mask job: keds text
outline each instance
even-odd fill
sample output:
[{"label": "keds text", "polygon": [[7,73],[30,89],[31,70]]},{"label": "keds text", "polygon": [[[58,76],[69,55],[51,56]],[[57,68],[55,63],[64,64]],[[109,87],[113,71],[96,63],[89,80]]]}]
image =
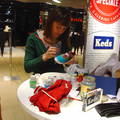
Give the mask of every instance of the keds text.
[{"label": "keds text", "polygon": [[93,49],[113,49],[114,39],[114,37],[100,36],[94,36],[94,40]]},{"label": "keds text", "polygon": [[112,42],[109,42],[109,39],[106,40],[106,42],[101,42],[100,44],[101,39],[96,39],[96,43],[95,46],[98,46],[105,47],[103,46],[107,47],[111,47],[112,46]]}]

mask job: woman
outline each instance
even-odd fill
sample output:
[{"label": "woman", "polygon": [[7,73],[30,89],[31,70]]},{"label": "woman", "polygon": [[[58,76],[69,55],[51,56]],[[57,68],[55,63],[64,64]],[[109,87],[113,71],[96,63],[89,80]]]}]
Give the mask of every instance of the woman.
[{"label": "woman", "polygon": [[[70,31],[71,19],[71,15],[68,9],[63,7],[55,7],[50,13],[48,17],[47,23],[45,25],[45,30],[38,30],[34,33],[29,36],[26,43],[25,57],[24,60],[24,67],[26,72],[31,73],[29,72],[39,73],[41,74],[47,72],[65,72],[64,70],[64,66],[60,64],[58,64],[54,61],[54,57],[58,56],[57,55],[65,53],[70,51],[69,35]],[[65,63],[63,64],[69,65],[78,63],[77,62],[77,61],[70,53],[71,59]]]}]

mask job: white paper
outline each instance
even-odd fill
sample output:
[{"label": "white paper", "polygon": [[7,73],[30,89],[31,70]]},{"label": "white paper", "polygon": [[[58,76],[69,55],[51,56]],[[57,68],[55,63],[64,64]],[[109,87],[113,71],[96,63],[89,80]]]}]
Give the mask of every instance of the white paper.
[{"label": "white paper", "polygon": [[68,95],[73,98],[76,98],[79,92],[80,91],[78,91],[71,89],[71,90]]},{"label": "white paper", "polygon": [[115,95],[107,94],[107,96],[111,99],[116,99],[116,96]]}]

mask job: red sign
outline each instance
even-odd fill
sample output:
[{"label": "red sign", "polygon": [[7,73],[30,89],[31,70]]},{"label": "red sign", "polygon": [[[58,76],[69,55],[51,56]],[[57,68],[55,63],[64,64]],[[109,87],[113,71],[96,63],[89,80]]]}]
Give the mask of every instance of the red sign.
[{"label": "red sign", "polygon": [[82,22],[82,19],[76,18],[71,18],[71,21]]},{"label": "red sign", "polygon": [[120,0],[90,0],[90,12],[92,16],[95,19],[100,22],[106,24],[110,24],[114,23],[120,19]]}]

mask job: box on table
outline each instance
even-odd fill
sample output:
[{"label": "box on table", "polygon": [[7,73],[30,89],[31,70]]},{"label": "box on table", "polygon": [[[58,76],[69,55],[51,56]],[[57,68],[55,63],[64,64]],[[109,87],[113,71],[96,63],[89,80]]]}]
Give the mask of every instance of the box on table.
[{"label": "box on table", "polygon": [[90,76],[94,76],[96,80],[96,90],[98,88],[102,88],[103,89],[103,93],[106,94],[116,95],[118,90],[119,87],[120,89],[120,69],[116,71],[116,78],[109,77],[99,76],[94,75],[94,73],[95,69],[91,74],[90,72]]}]

